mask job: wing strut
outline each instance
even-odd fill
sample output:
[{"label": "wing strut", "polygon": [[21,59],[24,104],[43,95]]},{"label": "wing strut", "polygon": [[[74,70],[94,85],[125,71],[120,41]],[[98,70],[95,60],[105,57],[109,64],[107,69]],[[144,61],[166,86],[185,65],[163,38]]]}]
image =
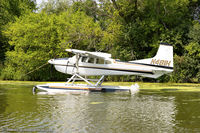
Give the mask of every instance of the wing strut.
[{"label": "wing strut", "polygon": [[81,56],[79,55],[81,54],[76,54],[76,64],[75,62],[76,72],[74,73],[79,73],[79,60]]}]

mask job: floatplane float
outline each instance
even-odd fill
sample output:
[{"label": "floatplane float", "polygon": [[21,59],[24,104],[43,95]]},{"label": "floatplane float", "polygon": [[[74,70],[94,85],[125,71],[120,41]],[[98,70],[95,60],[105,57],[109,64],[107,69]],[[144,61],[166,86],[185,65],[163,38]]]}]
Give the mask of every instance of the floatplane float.
[{"label": "floatplane float", "polygon": [[[137,92],[139,87],[138,84],[130,85],[132,86],[106,86],[102,85],[105,76],[110,75],[136,75],[153,78],[157,78],[165,74],[171,73],[173,70],[173,49],[172,45],[165,43],[160,43],[160,45],[156,55],[152,58],[150,58],[125,62],[111,58],[111,54],[99,52],[93,52],[85,51],[74,49],[66,49],[66,51],[75,54],[72,58],[65,58],[51,59],[47,62],[54,65],[55,69],[59,72],[72,75],[72,77],[68,79],[67,83],[52,83],[40,85],[36,85],[33,90],[34,92],[36,88],[43,91],[55,93],[60,92],[75,92],[79,91],[90,92],[107,92],[124,91],[128,91],[132,93]],[[86,76],[100,76],[102,77],[95,82],[91,79],[87,79]],[[88,84],[75,84],[75,80],[83,80]]]}]

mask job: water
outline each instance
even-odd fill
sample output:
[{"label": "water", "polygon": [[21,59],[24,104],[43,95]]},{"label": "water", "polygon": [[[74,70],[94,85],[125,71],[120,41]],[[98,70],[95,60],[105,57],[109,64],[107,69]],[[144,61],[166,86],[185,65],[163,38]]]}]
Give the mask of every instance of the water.
[{"label": "water", "polygon": [[47,95],[32,95],[32,85],[11,85],[0,84],[0,131],[13,131],[17,132],[21,131],[42,132],[61,132],[74,133],[78,132],[85,133],[83,132],[96,133],[119,133],[132,132],[137,133],[174,132],[200,132],[200,92],[157,91],[144,90],[134,95],[125,92],[121,93],[100,93],[80,94],[73,95],[71,94]]}]

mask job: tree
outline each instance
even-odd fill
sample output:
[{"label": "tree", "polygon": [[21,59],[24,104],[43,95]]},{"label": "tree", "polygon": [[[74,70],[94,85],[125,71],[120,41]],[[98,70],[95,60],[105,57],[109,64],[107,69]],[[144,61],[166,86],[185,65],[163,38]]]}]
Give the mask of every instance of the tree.
[{"label": "tree", "polygon": [[[99,41],[101,37],[101,30],[98,24],[93,22],[93,19],[87,16],[82,12],[74,12],[69,11],[61,13],[60,15],[53,14],[49,14],[49,15],[44,12],[38,13],[30,13],[16,20],[17,21],[8,25],[8,29],[5,30],[4,33],[9,39],[9,44],[15,48],[11,51],[6,52],[6,66],[2,73],[3,79],[32,80],[50,80],[49,70],[50,72],[50,66],[46,66],[46,67],[28,75],[25,74],[43,64],[47,62],[49,59],[57,57],[65,57],[66,55],[63,51],[67,48],[71,48],[88,49],[97,48]],[[59,76],[58,72],[56,75]]]},{"label": "tree", "polygon": [[186,56],[190,57],[193,61],[194,62],[193,67],[196,69],[192,70],[194,71],[192,72],[196,74],[192,77],[197,79],[196,81],[200,82],[200,24],[196,19],[193,23],[193,24],[190,29],[188,36],[190,39],[189,44],[185,46],[186,52]]},{"label": "tree", "polygon": [[[1,0],[0,5],[0,64],[4,64],[3,63],[5,59],[5,52],[9,50],[9,47],[8,40],[2,33],[2,31],[6,28],[5,25],[10,22],[14,22],[16,19],[17,18],[27,13],[27,12],[34,11],[36,8],[36,1],[34,0]],[[1,66],[0,67],[2,70]]]},{"label": "tree", "polygon": [[58,14],[60,13],[68,10],[70,6],[70,0],[49,0],[46,2],[43,1],[40,6],[39,11],[43,11],[47,13],[48,14],[55,14],[53,13]]}]

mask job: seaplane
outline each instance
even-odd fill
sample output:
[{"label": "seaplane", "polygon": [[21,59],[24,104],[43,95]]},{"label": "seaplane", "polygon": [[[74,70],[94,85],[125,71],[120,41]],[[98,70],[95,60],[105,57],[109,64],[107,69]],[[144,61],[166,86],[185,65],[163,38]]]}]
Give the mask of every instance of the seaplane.
[{"label": "seaplane", "polygon": [[[62,73],[73,75],[64,83],[52,83],[40,85],[37,85],[34,87],[44,91],[51,92],[57,91],[72,92],[81,91],[94,92],[92,91],[99,92],[103,92],[124,91],[135,92],[134,89],[137,91],[139,87],[138,84],[133,85],[129,87],[130,86],[103,86],[102,84],[104,80],[105,76],[112,75],[135,75],[152,78],[157,78],[163,75],[163,74],[167,74],[173,72],[173,46],[167,43],[161,43],[156,54],[153,58],[150,58],[125,62],[120,60],[111,58],[111,54],[107,53],[99,52],[92,52],[74,49],[66,49],[66,51],[74,54],[74,56],[69,58],[65,58],[51,59],[47,62],[55,66],[56,70]],[[87,76],[102,76],[95,82],[91,79],[87,79]],[[74,82],[78,80],[83,80],[88,84],[77,84]]]}]

